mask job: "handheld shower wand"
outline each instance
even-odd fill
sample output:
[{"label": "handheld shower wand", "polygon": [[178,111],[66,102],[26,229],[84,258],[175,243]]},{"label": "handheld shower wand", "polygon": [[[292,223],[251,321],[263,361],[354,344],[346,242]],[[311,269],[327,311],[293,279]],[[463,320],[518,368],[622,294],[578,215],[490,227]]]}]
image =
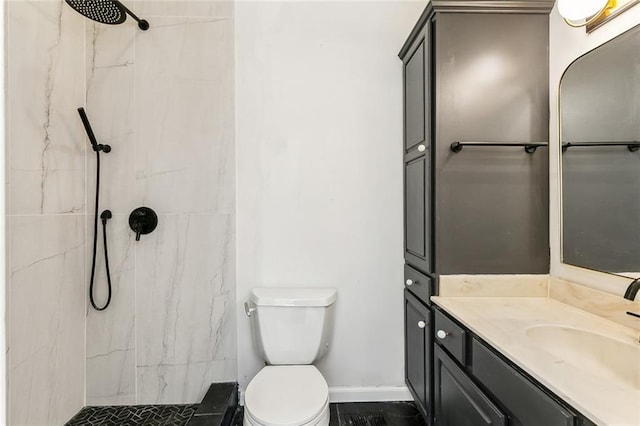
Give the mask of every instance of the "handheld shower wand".
[{"label": "handheld shower wand", "polygon": [[93,132],[87,116],[83,108],[78,108],[78,112],[83,123],[84,127],[93,149],[96,154],[97,163],[96,178],[96,191],[94,215],[94,233],[92,263],[89,290],[90,302],[93,308],[99,311],[105,310],[110,304],[112,293],[112,289],[110,272],[108,259],[107,238],[106,229],[107,221],[113,216],[110,210],[104,210],[100,216],[103,227],[104,252],[108,291],[107,300],[105,304],[101,307],[96,304],[93,293],[94,285],[96,259],[98,224],[99,193],[100,183],[100,152],[108,153],[112,150],[110,146],[97,143],[97,141]]},{"label": "handheld shower wand", "polygon": [[145,30],[149,29],[149,25],[148,21],[139,19],[136,15],[118,0],[65,0],[67,4],[79,13],[92,20],[105,24],[110,24],[115,25],[123,23],[126,19],[126,15],[128,15],[138,22],[138,25],[141,30]]},{"label": "handheld shower wand", "polygon": [[77,110],[83,123],[86,132],[92,145],[93,150],[96,152],[102,151],[106,153],[110,153],[111,149],[110,145],[98,144],[90,124],[87,116],[84,110],[85,109],[81,107]]}]

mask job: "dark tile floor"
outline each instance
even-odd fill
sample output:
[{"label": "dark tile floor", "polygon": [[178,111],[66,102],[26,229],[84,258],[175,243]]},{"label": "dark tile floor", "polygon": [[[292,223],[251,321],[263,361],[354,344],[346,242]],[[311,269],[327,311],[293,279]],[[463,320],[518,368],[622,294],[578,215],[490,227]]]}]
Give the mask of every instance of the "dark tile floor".
[{"label": "dark tile floor", "polygon": [[151,426],[184,426],[197,410],[198,404],[190,405],[150,405],[126,406],[85,407],[68,422],[64,426],[136,426],[140,425]]},{"label": "dark tile floor", "polygon": [[330,426],[421,426],[425,424],[421,415],[413,402],[374,402],[372,403],[353,403],[331,404],[331,415]]},{"label": "dark tile floor", "polygon": [[[149,426],[185,426],[196,412],[198,405],[153,405],[151,406],[96,407],[85,407],[65,425],[68,426],[136,426],[140,425]],[[373,403],[352,403],[330,404],[331,415],[330,426],[421,426],[425,424],[414,404],[409,402],[377,402]],[[242,406],[233,420],[233,426],[241,426],[243,419]]]},{"label": "dark tile floor", "polygon": [[[370,402],[368,403],[343,403],[330,405],[330,422],[329,426],[422,426],[426,424],[413,402]],[[238,412],[234,418],[233,426],[242,426],[243,416],[242,407],[240,407]]]}]

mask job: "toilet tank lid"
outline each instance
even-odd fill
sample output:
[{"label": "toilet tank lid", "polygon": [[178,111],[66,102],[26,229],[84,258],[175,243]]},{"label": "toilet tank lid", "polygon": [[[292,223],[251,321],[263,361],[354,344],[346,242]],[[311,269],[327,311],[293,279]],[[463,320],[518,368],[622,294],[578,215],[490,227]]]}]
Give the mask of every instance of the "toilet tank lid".
[{"label": "toilet tank lid", "polygon": [[305,306],[309,307],[313,306],[320,307],[328,306],[335,302],[337,295],[337,290],[334,288],[253,288],[250,300],[258,306]]}]

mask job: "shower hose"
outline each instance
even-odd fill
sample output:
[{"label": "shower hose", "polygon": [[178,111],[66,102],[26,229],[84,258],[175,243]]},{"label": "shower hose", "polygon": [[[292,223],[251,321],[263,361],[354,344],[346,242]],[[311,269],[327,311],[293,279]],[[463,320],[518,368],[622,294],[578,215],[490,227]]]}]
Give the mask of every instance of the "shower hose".
[{"label": "shower hose", "polygon": [[96,168],[96,191],[94,215],[94,233],[93,248],[92,263],[89,289],[91,306],[98,311],[103,311],[109,306],[112,295],[112,288],[108,257],[106,226],[107,220],[112,217],[111,211],[107,210],[103,211],[100,217],[103,227],[104,254],[107,280],[108,292],[106,303],[101,307],[97,305],[94,299],[94,284],[96,260],[97,239],[98,227],[99,190],[100,184],[100,154],[99,150],[96,150],[97,167]]}]

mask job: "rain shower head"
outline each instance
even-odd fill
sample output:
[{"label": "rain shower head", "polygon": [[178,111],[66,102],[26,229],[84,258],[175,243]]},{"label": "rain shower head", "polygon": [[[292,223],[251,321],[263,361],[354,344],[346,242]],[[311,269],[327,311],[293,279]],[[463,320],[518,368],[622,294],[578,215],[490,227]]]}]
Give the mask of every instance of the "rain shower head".
[{"label": "rain shower head", "polygon": [[145,20],[141,20],[127,8],[118,0],[65,0],[68,5],[81,14],[88,18],[101,23],[114,25],[123,23],[126,19],[127,14],[137,21],[140,29],[145,30],[149,29],[149,23]]}]

